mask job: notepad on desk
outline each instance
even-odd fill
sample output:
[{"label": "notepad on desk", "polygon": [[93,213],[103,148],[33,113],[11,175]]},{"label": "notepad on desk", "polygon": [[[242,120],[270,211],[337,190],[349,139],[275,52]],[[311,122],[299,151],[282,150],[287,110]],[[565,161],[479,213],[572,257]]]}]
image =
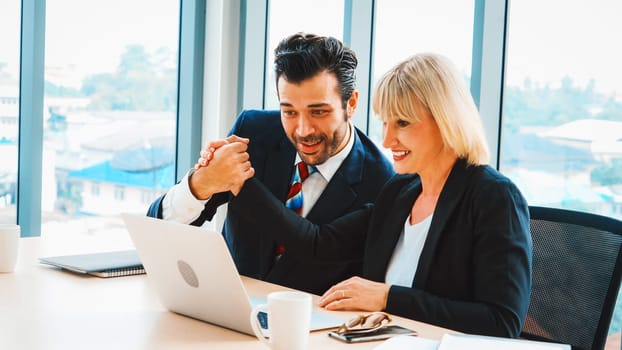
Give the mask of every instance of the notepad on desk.
[{"label": "notepad on desk", "polygon": [[39,258],[40,263],[54,266],[74,272],[82,274],[87,274],[105,278],[112,277],[116,277],[140,274],[144,274],[145,271],[136,250],[125,250],[123,251],[117,251],[83,254],[59,256]]},{"label": "notepad on desk", "polygon": [[440,341],[432,340],[418,337],[404,336],[400,336],[392,338],[378,345],[374,350],[392,350],[411,349],[434,350],[496,350],[500,349],[507,350],[571,350],[570,345],[565,344],[549,343],[527,340],[484,336],[465,334],[458,334],[446,333]]},{"label": "notepad on desk", "polygon": [[456,349],[465,350],[495,350],[499,349],[510,350],[571,350],[570,345],[565,344],[551,343],[527,340],[519,339],[512,339],[495,337],[464,334],[445,334],[438,349],[439,350],[452,350]]}]

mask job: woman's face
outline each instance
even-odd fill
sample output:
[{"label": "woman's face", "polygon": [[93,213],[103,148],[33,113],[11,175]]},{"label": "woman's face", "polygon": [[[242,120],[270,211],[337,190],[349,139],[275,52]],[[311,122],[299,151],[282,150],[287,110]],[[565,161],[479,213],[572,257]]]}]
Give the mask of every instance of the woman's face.
[{"label": "woman's face", "polygon": [[440,131],[436,122],[428,109],[424,107],[415,99],[416,110],[420,121],[418,122],[413,119],[399,118],[385,118],[383,125],[383,146],[391,150],[396,172],[401,174],[412,173],[419,173],[427,167],[433,166],[435,158],[441,155],[444,145]]}]

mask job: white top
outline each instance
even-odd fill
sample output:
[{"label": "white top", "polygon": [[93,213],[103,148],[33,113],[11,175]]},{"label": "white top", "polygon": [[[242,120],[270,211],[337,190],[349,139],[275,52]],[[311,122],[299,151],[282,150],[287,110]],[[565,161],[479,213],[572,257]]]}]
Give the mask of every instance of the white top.
[{"label": "white top", "polygon": [[[162,202],[162,216],[164,220],[172,220],[177,222],[189,224],[198,218],[206,203],[210,199],[204,200],[198,200],[191,192],[189,186],[187,173],[180,182],[171,188],[165,196]],[[348,123],[350,133],[347,145],[339,152],[331,157],[325,162],[317,166],[318,172],[310,175],[304,182],[302,186],[303,196],[303,209],[302,216],[306,216],[310,210],[314,205],[327,185],[352,149],[354,142],[354,129],[350,123]],[[301,160],[297,153],[293,166]]]},{"label": "white top", "polygon": [[397,243],[390,261],[388,267],[385,278],[385,282],[390,285],[395,285],[407,287],[411,287],[413,283],[421,254],[423,248],[428,234],[433,215],[429,216],[417,224],[409,225],[410,218],[410,214],[404,225],[404,228]]}]

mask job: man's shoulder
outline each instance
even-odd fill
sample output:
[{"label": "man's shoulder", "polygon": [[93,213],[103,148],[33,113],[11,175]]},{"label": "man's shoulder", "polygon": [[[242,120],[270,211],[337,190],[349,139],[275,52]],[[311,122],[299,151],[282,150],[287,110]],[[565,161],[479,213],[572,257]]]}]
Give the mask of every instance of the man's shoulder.
[{"label": "man's shoulder", "polygon": [[259,138],[266,137],[270,139],[279,138],[283,134],[283,130],[280,118],[280,111],[276,110],[244,110],[239,114],[233,127],[230,132],[239,136],[256,139]]},{"label": "man's shoulder", "polygon": [[354,146],[338,170],[351,184],[356,184],[357,190],[364,198],[367,194],[367,202],[373,201],[381,187],[385,184],[388,179],[394,175],[394,170],[390,161],[371,139],[359,130],[355,129],[356,133]]},{"label": "man's shoulder", "polygon": [[249,109],[247,110],[243,110],[239,115],[237,119],[245,123],[261,123],[280,124],[280,110],[265,110]]},{"label": "man's shoulder", "polygon": [[379,148],[367,135],[357,128],[355,128],[357,136],[357,143],[355,143],[353,151],[356,150],[365,154],[364,160],[368,163],[373,163],[377,165],[377,167],[382,168],[388,170],[392,173],[393,169],[391,162]]}]

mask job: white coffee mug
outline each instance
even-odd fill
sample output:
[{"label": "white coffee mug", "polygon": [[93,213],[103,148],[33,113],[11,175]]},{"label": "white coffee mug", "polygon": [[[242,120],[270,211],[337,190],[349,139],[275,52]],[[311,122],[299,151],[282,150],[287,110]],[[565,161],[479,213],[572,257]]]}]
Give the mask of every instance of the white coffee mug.
[{"label": "white coffee mug", "polygon": [[[305,350],[308,346],[312,306],[312,300],[311,295],[303,292],[289,291],[270,292],[267,304],[257,305],[252,311],[250,317],[250,321],[255,334],[260,340],[274,350]],[[257,316],[260,312],[266,312],[268,316],[268,329],[270,337],[269,341],[262,333]]]},{"label": "white coffee mug", "polygon": [[20,226],[13,224],[0,224],[0,273],[4,273],[13,272],[16,264],[19,246]]}]

